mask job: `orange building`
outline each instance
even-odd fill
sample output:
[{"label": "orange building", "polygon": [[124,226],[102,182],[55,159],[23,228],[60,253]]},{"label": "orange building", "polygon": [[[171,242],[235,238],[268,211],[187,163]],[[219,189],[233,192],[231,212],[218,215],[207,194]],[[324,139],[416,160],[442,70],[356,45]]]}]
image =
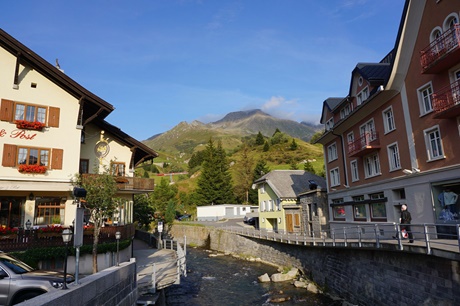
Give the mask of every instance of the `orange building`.
[{"label": "orange building", "polygon": [[325,124],[325,132],[318,141],[324,146],[331,228],[336,228],[367,223],[384,224],[399,222],[400,206],[407,203],[414,224],[447,222],[442,209],[450,211],[448,223],[460,223],[456,213],[460,211],[460,202],[455,194],[460,194],[460,45],[459,5],[458,1],[434,0],[406,0],[394,49],[378,63],[358,63],[352,72],[349,92],[342,98],[330,98],[324,101],[321,123]]}]

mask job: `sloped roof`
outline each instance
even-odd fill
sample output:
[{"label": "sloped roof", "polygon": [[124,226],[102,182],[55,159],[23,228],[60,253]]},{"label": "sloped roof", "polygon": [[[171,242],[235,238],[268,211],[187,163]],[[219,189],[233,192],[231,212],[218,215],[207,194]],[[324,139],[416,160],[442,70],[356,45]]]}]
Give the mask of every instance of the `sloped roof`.
[{"label": "sloped roof", "polygon": [[267,183],[272,189],[278,197],[283,198],[297,198],[298,195],[309,190],[310,190],[310,183],[313,182],[317,184],[318,188],[326,188],[326,183],[324,178],[303,170],[274,170],[266,174],[253,183],[256,184]]},{"label": "sloped roof", "polygon": [[347,97],[341,97],[343,98],[337,97],[329,97],[331,98],[327,98],[323,103],[322,114],[321,118],[320,123],[324,124],[325,123],[324,120],[326,119],[327,111],[331,112]]},{"label": "sloped roof", "polygon": [[87,123],[91,122],[108,131],[118,138],[118,140],[130,147],[133,153],[132,156],[134,164],[136,165],[146,160],[152,159],[158,156],[156,152],[147,146],[133,138],[103,119],[114,110],[114,106],[105,101],[82,86],[69,77],[56,67],[51,64],[1,29],[0,30],[0,47],[2,47],[13,55],[16,56],[20,64],[31,68],[43,75],[58,86],[80,101],[83,107],[83,118]]},{"label": "sloped roof", "polygon": [[353,71],[353,73],[357,72],[361,74],[363,77],[371,82],[378,81],[382,82],[382,83],[387,80],[390,74],[390,70],[391,68],[390,63],[358,63],[356,67]]}]

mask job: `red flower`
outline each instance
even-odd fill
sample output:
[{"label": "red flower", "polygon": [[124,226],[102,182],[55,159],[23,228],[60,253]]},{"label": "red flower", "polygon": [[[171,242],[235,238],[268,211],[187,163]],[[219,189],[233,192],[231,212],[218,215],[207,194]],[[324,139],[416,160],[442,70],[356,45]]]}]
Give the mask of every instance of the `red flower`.
[{"label": "red flower", "polygon": [[51,226],[47,225],[46,227],[40,227],[38,230],[39,233],[61,233],[63,231],[63,227],[61,226]]},{"label": "red flower", "polygon": [[0,235],[6,235],[15,234],[19,231],[18,230],[17,228],[4,227],[6,226],[1,226],[0,229]]},{"label": "red flower", "polygon": [[30,165],[22,164],[18,166],[18,171],[22,173],[37,173],[42,174],[46,172],[47,171],[47,167],[46,166],[38,165]]},{"label": "red flower", "polygon": [[42,130],[45,125],[45,124],[38,121],[34,121],[32,122],[24,120],[17,120],[15,121],[17,128],[21,129],[38,130]]}]

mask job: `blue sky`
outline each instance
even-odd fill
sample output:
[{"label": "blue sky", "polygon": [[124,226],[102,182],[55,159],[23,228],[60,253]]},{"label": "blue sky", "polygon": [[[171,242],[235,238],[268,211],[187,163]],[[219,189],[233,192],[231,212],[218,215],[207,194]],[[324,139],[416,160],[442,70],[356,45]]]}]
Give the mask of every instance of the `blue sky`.
[{"label": "blue sky", "polygon": [[91,1],[29,0],[4,3],[0,11],[0,27],[52,64],[58,58],[61,67],[68,76],[114,106],[116,110],[106,119],[138,140],[144,140],[153,135],[167,131],[182,121],[199,120],[206,123],[220,119],[229,112],[259,108],[276,117],[319,124],[323,100],[329,97],[345,96],[348,92],[351,72],[358,62],[378,62],[393,48],[404,4],[404,0],[208,0],[119,0]]}]

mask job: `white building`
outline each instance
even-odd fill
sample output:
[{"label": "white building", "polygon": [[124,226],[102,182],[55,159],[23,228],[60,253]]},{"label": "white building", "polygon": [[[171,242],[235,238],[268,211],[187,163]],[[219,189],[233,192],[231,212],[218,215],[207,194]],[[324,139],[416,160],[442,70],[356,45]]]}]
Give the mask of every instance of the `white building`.
[{"label": "white building", "polygon": [[243,218],[247,213],[258,212],[258,206],[245,205],[239,204],[223,204],[219,205],[197,206],[197,221],[216,221],[224,219]]}]

